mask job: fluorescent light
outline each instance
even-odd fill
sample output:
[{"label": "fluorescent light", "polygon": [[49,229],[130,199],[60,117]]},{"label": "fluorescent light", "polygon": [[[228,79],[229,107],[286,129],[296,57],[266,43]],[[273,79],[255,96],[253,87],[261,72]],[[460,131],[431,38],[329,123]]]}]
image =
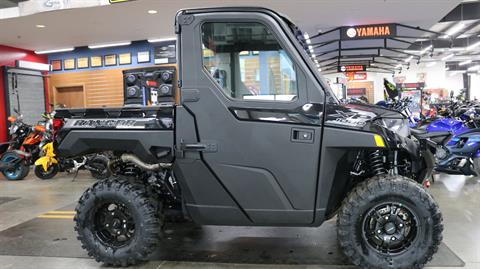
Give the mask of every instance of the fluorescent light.
[{"label": "fluorescent light", "polygon": [[131,43],[131,41],[126,41],[128,42],[111,43],[107,44],[89,45],[88,48],[93,49],[103,48],[112,47],[123,46],[130,45]]},{"label": "fluorescent light", "polygon": [[66,52],[72,51],[75,49],[73,48],[64,48],[62,49],[45,50],[36,50],[35,53],[38,54],[49,54],[53,53]]},{"label": "fluorescent light", "polygon": [[320,68],[318,68],[318,71],[321,72],[323,70]]},{"label": "fluorescent light", "polygon": [[314,58],[316,57],[316,54],[311,54],[311,57]]},{"label": "fluorescent light", "polygon": [[461,66],[466,65],[472,62],[472,60],[465,60],[467,61],[460,62],[459,65]]},{"label": "fluorescent light", "polygon": [[318,60],[316,59],[314,59],[314,62],[318,64]]},{"label": "fluorescent light", "polygon": [[476,66],[472,66],[467,69],[469,71],[475,71],[480,70],[480,65],[474,65]]},{"label": "fluorescent light", "polygon": [[456,48],[451,48],[448,50],[453,51],[462,51],[466,49],[463,47],[454,47]]},{"label": "fluorescent light", "polygon": [[461,22],[459,23],[448,30],[446,33],[447,38],[457,33],[465,27],[465,24]]},{"label": "fluorescent light", "polygon": [[157,14],[158,12],[159,11],[155,10],[151,9],[153,10],[148,10],[147,13],[150,14]]},{"label": "fluorescent light", "polygon": [[308,48],[311,54],[312,53],[314,52],[313,46],[309,45]]},{"label": "fluorescent light", "polygon": [[425,66],[427,67],[431,67],[436,65],[438,63],[436,62],[428,62],[428,64],[427,62]]},{"label": "fluorescent light", "polygon": [[374,66],[376,65],[376,63],[372,63],[369,65]]},{"label": "fluorescent light", "polygon": [[451,73],[450,72],[449,76],[453,76],[459,74],[466,73],[466,71],[455,71]]},{"label": "fluorescent light", "polygon": [[449,67],[445,67],[445,69],[443,70],[448,71],[449,69]]},{"label": "fluorescent light", "polygon": [[395,68],[401,68],[402,66],[402,64],[398,64]]},{"label": "fluorescent light", "polygon": [[20,60],[19,59],[16,63],[16,66],[20,68],[24,68],[33,70],[46,71],[50,71],[50,65],[48,64],[39,63],[35,62]]},{"label": "fluorescent light", "polygon": [[480,46],[480,41],[477,42],[467,47],[466,50],[471,50],[479,46]]},{"label": "fluorescent light", "polygon": [[316,64],[317,67],[320,68],[320,64]]},{"label": "fluorescent light", "polygon": [[419,52],[421,53],[419,54],[424,54],[425,53],[433,47],[434,46],[430,45]]},{"label": "fluorescent light", "polygon": [[446,56],[445,56],[442,58],[441,59],[442,61],[446,61],[446,60],[451,58],[455,56],[454,54],[450,54]]},{"label": "fluorescent light", "polygon": [[407,58],[406,57],[405,62],[410,62],[413,58],[413,56],[411,56]]},{"label": "fluorescent light", "polygon": [[42,24],[38,24],[37,23],[36,28],[44,28],[47,26]]},{"label": "fluorescent light", "polygon": [[154,43],[168,41],[173,41],[175,40],[176,42],[176,38],[174,37],[169,37],[167,38],[150,39],[146,40],[150,43]]}]

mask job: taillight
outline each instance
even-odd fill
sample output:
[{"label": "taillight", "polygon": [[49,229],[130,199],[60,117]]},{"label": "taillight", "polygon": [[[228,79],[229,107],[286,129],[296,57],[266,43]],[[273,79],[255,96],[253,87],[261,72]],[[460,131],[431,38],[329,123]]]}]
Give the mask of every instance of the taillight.
[{"label": "taillight", "polygon": [[40,125],[36,125],[35,127],[34,125],[34,130],[38,132],[42,132],[42,133],[46,131],[46,128],[45,127]]},{"label": "taillight", "polygon": [[15,122],[16,118],[12,116],[9,116],[8,119],[8,121],[12,123]]},{"label": "taillight", "polygon": [[64,123],[62,119],[58,119],[54,118],[52,122],[54,132],[55,131],[56,131],[60,129],[63,126],[63,122]]}]

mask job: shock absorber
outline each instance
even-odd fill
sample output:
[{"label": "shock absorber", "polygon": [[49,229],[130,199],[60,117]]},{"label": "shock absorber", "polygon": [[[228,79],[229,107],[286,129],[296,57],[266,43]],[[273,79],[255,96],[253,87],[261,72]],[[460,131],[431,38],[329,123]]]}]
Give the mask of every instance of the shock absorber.
[{"label": "shock absorber", "polygon": [[372,173],[375,175],[383,175],[387,173],[387,171],[384,166],[383,157],[382,153],[378,150],[369,154],[369,162],[371,169]]}]

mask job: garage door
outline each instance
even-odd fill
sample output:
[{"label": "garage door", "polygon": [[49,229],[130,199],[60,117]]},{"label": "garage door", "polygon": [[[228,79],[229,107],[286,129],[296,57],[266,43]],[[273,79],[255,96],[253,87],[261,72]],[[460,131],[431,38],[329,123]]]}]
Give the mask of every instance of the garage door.
[{"label": "garage door", "polygon": [[20,111],[24,118],[24,122],[28,124],[36,124],[41,118],[41,114],[45,112],[45,100],[44,79],[41,72],[37,71],[33,71],[14,68],[9,68],[7,72],[8,80],[7,92],[8,96],[7,103],[7,112],[10,115],[16,115],[14,108]]}]

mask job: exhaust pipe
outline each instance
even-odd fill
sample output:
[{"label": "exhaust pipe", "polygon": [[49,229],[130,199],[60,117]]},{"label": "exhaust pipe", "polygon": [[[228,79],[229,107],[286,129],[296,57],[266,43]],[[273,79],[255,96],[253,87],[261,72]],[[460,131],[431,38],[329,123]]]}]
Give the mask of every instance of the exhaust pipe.
[{"label": "exhaust pipe", "polygon": [[150,164],[146,163],[141,160],[136,156],[132,154],[122,154],[120,158],[123,162],[129,162],[133,163],[141,168],[145,170],[152,171],[171,168],[172,164],[173,163],[162,163]]}]

